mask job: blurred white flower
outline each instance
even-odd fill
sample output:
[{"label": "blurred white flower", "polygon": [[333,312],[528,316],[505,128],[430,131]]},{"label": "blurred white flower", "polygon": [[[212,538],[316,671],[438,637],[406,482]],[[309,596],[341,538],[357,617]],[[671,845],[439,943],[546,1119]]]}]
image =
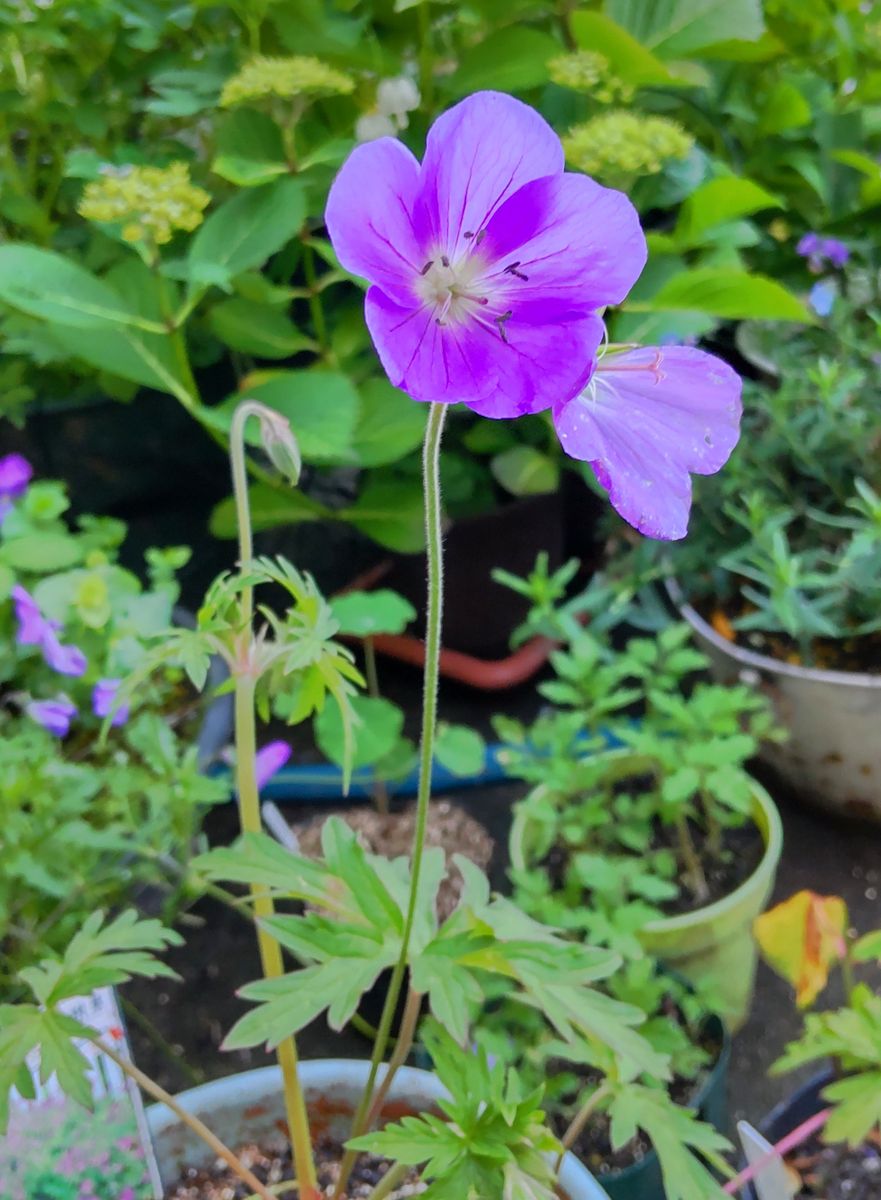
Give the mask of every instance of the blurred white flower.
[{"label": "blurred white flower", "polygon": [[361,114],[356,123],[355,134],[358,141],[364,142],[387,136],[395,136],[398,131],[397,127],[390,117],[376,112]]},{"label": "blurred white flower", "polygon": [[419,91],[414,81],[404,75],[381,80],[377,88],[375,108],[358,119],[355,130],[357,139],[363,142],[386,136],[394,136],[408,125],[408,113],[419,106],[421,99]]}]

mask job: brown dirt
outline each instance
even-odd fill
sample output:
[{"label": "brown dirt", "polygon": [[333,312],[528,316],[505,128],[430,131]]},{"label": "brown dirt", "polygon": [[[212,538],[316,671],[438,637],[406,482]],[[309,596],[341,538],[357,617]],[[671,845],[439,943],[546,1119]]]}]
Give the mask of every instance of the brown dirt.
[{"label": "brown dirt", "polygon": [[[251,1194],[247,1186],[224,1165],[220,1164],[208,1169],[190,1168],[179,1182],[166,1191],[165,1200],[242,1200]],[[290,1150],[279,1152],[251,1144],[237,1149],[236,1154],[261,1182],[271,1187],[294,1178]],[[346,1194],[346,1200],[360,1200],[367,1197],[390,1166],[389,1160],[362,1153],[357,1162]],[[324,1196],[330,1196],[338,1176],[343,1147],[327,1138],[317,1144],[315,1150],[319,1188]],[[424,1191],[426,1185],[420,1182],[418,1168],[413,1168],[402,1184],[391,1191],[389,1200],[401,1200]],[[288,1191],[282,1191],[280,1195],[296,1195],[293,1185]]]},{"label": "brown dirt", "polygon": [[[666,916],[672,916],[693,912],[728,896],[750,877],[758,867],[764,852],[764,844],[761,833],[753,822],[738,828],[723,831],[721,859],[711,856],[706,846],[706,838],[702,831],[692,826],[692,838],[703,867],[709,895],[699,899],[685,886],[679,896],[660,905]],[[675,839],[671,830],[665,829],[659,831],[658,845],[668,844],[675,849]]]},{"label": "brown dirt", "polygon": [[[483,870],[488,868],[494,849],[494,841],[485,828],[461,807],[447,800],[440,799],[431,803],[429,811],[426,846],[443,848],[448,860],[456,853],[461,854]],[[415,805],[410,805],[402,811],[384,814],[367,805],[342,810],[338,813],[358,835],[363,845],[371,852],[391,858],[409,854],[414,835],[416,812]],[[456,908],[464,886],[460,872],[451,863],[449,873],[440,886],[438,898],[438,915],[442,921]],[[320,854],[320,833],[327,816],[323,814],[307,821],[293,824],[292,829],[299,841],[302,854],[317,858]]]},{"label": "brown dirt", "polygon": [[860,1148],[852,1149],[845,1144],[825,1146],[815,1141],[789,1157],[788,1163],[802,1178],[802,1187],[795,1200],[877,1200],[881,1192],[881,1144],[877,1130]]}]

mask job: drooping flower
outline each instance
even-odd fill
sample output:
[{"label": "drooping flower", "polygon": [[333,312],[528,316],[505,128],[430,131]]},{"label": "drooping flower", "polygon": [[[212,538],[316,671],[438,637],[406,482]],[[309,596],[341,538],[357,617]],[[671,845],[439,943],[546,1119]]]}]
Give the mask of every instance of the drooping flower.
[{"label": "drooping flower", "polygon": [[98,718],[103,719],[113,713],[110,724],[116,728],[127,721],[130,711],[129,705],[124,703],[114,710],[114,703],[122,681],[118,679],[101,679],[95,684],[92,694],[92,706],[93,712]]},{"label": "drooping flower", "polygon": [[849,260],[850,250],[846,244],[835,238],[822,236],[814,232],[810,232],[802,236],[796,246],[796,253],[800,256],[808,259],[808,265],[810,270],[815,273],[821,272],[827,264],[839,269],[843,268]]},{"label": "drooping flower", "polygon": [[81,676],[87,668],[87,659],[78,647],[62,644],[57,635],[60,624],[44,617],[35,599],[21,585],[15,585],[11,592],[17,624],[16,641],[19,645],[36,645],[41,648],[46,663],[58,673],[71,676]]},{"label": "drooping flower", "polygon": [[694,140],[680,124],[670,118],[624,110],[614,110],[598,114],[582,124],[571,128],[563,139],[567,162],[578,169],[614,184],[639,176],[659,173],[668,161],[687,157],[694,145]]},{"label": "drooping flower", "polygon": [[610,348],[600,359],[587,386],[576,398],[555,405],[554,422],[564,450],[572,457],[588,462],[617,512],[629,523],[649,537],[672,541],[686,535],[691,498],[691,474],[713,474],[723,466],[738,440],[741,409],[741,379],[725,362],[700,350],[683,346]]},{"label": "drooping flower", "polygon": [[193,231],[202,222],[204,210],[210,202],[210,194],[191,183],[188,164],[181,162],[173,162],[166,167],[142,166],[106,167],[101,178],[88,183],[78,206],[79,214],[92,221],[122,225],[122,238],[128,242],[151,241],[157,245],[168,243],[176,230]]},{"label": "drooping flower", "polygon": [[283,57],[257,56],[246,63],[224,85],[220,100],[221,107],[230,107],[240,103],[272,95],[287,99],[297,96],[309,96],[313,97],[350,94],[354,89],[354,81],[346,75],[316,58],[308,56],[295,56]]},{"label": "drooping flower", "polygon": [[291,747],[284,741],[278,740],[267,744],[258,751],[255,757],[255,773],[258,790],[262,790],[269,781],[290,759],[292,752]]},{"label": "drooping flower", "polygon": [[31,701],[25,707],[26,713],[52,734],[60,738],[66,737],[69,731],[71,723],[77,712],[76,706],[65,696],[60,696],[52,700],[42,701]]},{"label": "drooping flower", "polygon": [[540,411],[575,395],[587,382],[604,329],[597,310],[622,300],[645,265],[646,247],[636,211],[626,197],[582,175],[565,173],[560,139],[536,112],[508,95],[486,92],[471,96],[441,116],[430,129],[422,164],[396,139],[382,138],[354,149],[331,188],[325,218],[335,250],[345,268],[370,280],[364,312],[375,347],[392,382],[420,401],[463,402],[484,415],[502,418]]}]

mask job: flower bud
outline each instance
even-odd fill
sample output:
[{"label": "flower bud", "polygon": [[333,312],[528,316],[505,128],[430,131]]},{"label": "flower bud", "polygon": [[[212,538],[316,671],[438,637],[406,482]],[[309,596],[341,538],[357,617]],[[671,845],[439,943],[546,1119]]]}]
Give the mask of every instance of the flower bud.
[{"label": "flower bud", "polygon": [[261,406],[258,414],[263,448],[273,465],[292,485],[296,485],[299,479],[302,467],[302,462],[299,446],[287,419],[280,414],[271,409]]}]

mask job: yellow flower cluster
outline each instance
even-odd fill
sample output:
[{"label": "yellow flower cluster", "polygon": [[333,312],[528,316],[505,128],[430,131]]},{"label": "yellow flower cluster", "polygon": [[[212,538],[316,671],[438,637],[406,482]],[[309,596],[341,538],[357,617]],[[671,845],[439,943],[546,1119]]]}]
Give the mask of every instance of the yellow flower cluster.
[{"label": "yellow flower cluster", "polygon": [[91,221],[122,224],[122,236],[127,242],[150,241],[158,245],[169,242],[175,230],[192,231],[202,222],[204,210],[210,202],[210,194],[190,182],[188,164],[174,161],[168,167],[138,166],[107,168],[101,179],[88,183],[78,207],[79,214]]},{"label": "yellow flower cluster", "polygon": [[343,95],[351,93],[354,89],[354,82],[348,76],[313,57],[303,56],[277,57],[258,56],[247,63],[224,84],[220,101],[221,106],[228,107],[247,101],[273,95],[281,97]]},{"label": "yellow flower cluster", "polygon": [[616,110],[597,115],[583,124],[572,128],[562,139],[566,157],[570,164],[590,175],[614,181],[627,177],[658,173],[668,160],[686,158],[695,141],[677,122],[667,118],[637,112]]},{"label": "yellow flower cluster", "polygon": [[607,58],[602,53],[586,50],[581,50],[553,58],[548,64],[550,79],[559,85],[574,90],[589,93],[592,98],[602,103],[627,102],[632,98],[634,90],[632,86],[615,75]]}]

